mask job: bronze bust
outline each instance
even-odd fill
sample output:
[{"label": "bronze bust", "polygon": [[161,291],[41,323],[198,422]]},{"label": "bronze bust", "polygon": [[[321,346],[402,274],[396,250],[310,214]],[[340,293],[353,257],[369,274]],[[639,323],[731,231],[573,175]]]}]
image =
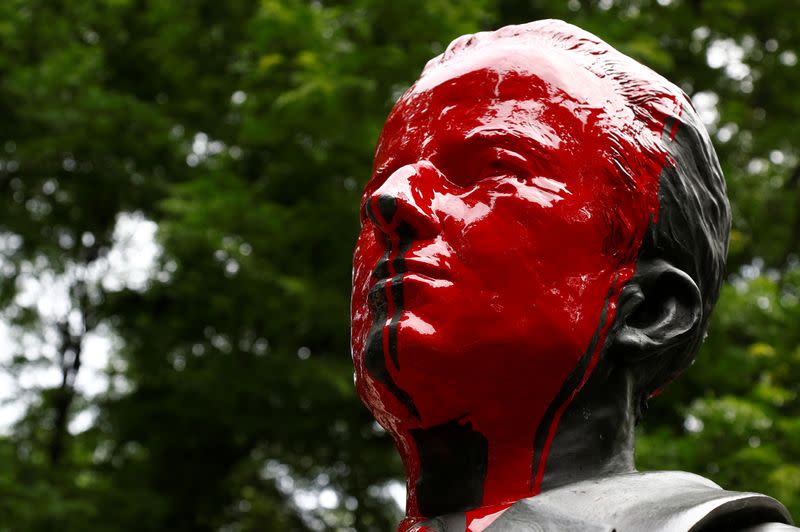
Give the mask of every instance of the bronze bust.
[{"label": "bronze bust", "polygon": [[581,29],[553,19],[460,37],[427,65],[419,79],[395,104],[378,142],[372,176],[362,196],[361,229],[353,261],[352,348],[358,394],[394,439],[405,464],[408,488],[407,513],[400,530],[479,531],[610,530],[793,530],[787,509],[768,496],[724,491],[708,479],[682,472],[638,473],[634,464],[634,425],[644,416],[647,400],[683,371],[695,358],[722,282],[731,219],[724,179],[711,142],[687,96],[675,85]]}]

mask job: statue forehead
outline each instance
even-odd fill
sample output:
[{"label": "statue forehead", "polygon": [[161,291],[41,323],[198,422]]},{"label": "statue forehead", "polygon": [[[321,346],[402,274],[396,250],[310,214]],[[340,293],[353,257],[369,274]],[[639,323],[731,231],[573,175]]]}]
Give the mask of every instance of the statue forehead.
[{"label": "statue forehead", "polygon": [[444,61],[433,60],[416,83],[406,92],[393,109],[380,143],[407,144],[397,136],[422,137],[421,133],[447,135],[467,133],[470,129],[493,125],[500,128],[527,130],[531,133],[548,128],[557,130],[577,127],[584,130],[599,126],[608,132],[610,128],[630,129],[635,120],[632,112],[611,83],[589,71],[582,63],[578,53],[519,38],[503,38],[457,52]]},{"label": "statue forehead", "polygon": [[454,83],[468,75],[481,75],[494,81],[494,85],[485,85],[486,94],[477,96],[493,96],[498,99],[503,99],[500,89],[506,79],[528,78],[532,83],[542,88],[542,97],[549,97],[552,104],[572,105],[604,111],[609,114],[626,110],[627,106],[614,83],[590,71],[587,66],[592,60],[591,55],[580,51],[563,49],[541,41],[516,37],[506,37],[461,50],[444,60],[433,59],[420,78],[403,97],[416,98],[447,84]]},{"label": "statue forehead", "polygon": [[634,114],[612,83],[588,70],[582,62],[582,54],[525,39],[512,37],[493,40],[477,46],[461,50],[444,60],[433,59],[419,79],[399,100],[386,123],[376,150],[375,171],[395,166],[395,161],[427,156],[443,142],[459,142],[480,131],[498,133],[508,140],[515,137],[534,141],[552,153],[569,153],[565,146],[582,144],[588,149],[590,145],[600,152],[609,137],[632,132],[636,125]]}]

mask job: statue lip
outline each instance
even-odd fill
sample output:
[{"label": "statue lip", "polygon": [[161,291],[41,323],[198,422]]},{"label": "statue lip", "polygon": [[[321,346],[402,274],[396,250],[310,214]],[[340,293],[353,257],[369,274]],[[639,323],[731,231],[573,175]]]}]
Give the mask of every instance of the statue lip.
[{"label": "statue lip", "polygon": [[376,305],[386,304],[387,289],[390,288],[404,287],[404,290],[414,287],[426,286],[433,289],[450,287],[454,284],[450,281],[431,277],[425,274],[414,272],[406,272],[377,280],[368,290],[368,305],[374,310]]},{"label": "statue lip", "polygon": [[[373,283],[368,292],[368,300],[373,303],[384,298],[388,286],[412,285],[420,283],[435,288],[443,288],[453,285],[446,271],[429,263],[416,258],[394,260],[380,259],[372,273]],[[394,275],[390,275],[388,267],[391,262],[394,266]]]},{"label": "statue lip", "polygon": [[[449,276],[446,270],[427,261],[414,257],[400,257],[390,260],[385,258],[378,261],[372,273],[373,278],[379,281],[383,281],[393,279],[400,282],[404,276],[414,274],[432,280],[448,280]],[[389,274],[390,271],[389,266],[392,266],[393,275]]]}]

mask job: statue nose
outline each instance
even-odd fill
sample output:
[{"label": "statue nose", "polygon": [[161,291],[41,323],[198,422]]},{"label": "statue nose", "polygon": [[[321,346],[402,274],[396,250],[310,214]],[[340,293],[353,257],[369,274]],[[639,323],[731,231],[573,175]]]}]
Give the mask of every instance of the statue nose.
[{"label": "statue nose", "polygon": [[407,165],[396,170],[370,195],[367,205],[367,213],[378,230],[388,236],[411,237],[418,240],[433,238],[439,231],[440,224],[433,207],[436,183],[441,181],[441,175],[432,164],[426,161]]}]

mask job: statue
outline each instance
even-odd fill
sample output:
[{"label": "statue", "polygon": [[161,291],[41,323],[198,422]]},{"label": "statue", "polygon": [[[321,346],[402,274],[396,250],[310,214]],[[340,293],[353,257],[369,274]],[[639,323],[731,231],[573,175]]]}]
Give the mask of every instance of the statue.
[{"label": "statue", "polygon": [[354,256],[352,308],[352,349],[358,392],[381,425],[391,434],[404,461],[408,483],[407,514],[400,530],[474,531],[547,530],[796,530],[785,507],[767,496],[725,491],[709,480],[684,472],[636,473],[633,456],[635,423],[645,414],[647,402],[692,362],[720,290],[731,218],[722,173],[710,140],[687,96],[679,88],[587,32],[555,19],[460,37],[427,65],[418,81],[401,97],[389,116],[377,146],[373,174],[363,194],[360,233]]}]

